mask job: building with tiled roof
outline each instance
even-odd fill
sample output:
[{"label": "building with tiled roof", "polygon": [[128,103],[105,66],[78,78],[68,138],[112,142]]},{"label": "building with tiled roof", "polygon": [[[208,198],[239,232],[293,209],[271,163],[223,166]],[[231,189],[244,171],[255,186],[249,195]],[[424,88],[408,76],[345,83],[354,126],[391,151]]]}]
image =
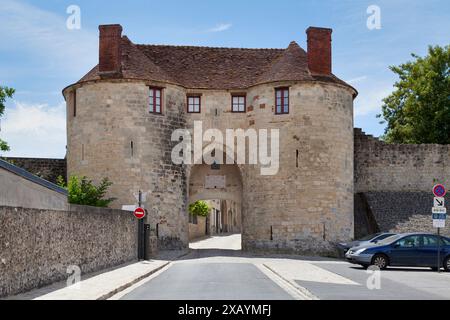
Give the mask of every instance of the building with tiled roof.
[{"label": "building with tiled roof", "polygon": [[[68,174],[86,175],[95,181],[107,176],[113,183],[109,194],[117,199],[113,205],[118,208],[135,203],[134,194],[140,189],[148,194],[143,204],[148,211],[146,221],[157,229],[158,247],[163,248],[184,248],[188,245],[189,204],[197,200],[221,199],[233,203],[220,223],[226,231],[241,228],[243,249],[319,253],[332,252],[334,242],[349,240],[353,235],[353,101],[357,91],[332,73],[331,29],[310,27],[307,31],[307,52],[293,40],[285,49],[255,49],[135,44],[123,34],[121,25],[100,25],[99,63],[80,80],[64,89],[67,106],[67,156]],[[175,134],[177,129],[193,130],[196,121],[202,124],[202,130],[217,129],[225,136],[226,129],[278,130],[279,134],[279,162],[275,173],[267,175],[261,174],[268,165],[260,152],[256,164],[227,163],[210,165],[201,160],[194,164],[173,162],[171,155],[179,140]],[[212,140],[203,143],[200,148],[211,153]]]}]

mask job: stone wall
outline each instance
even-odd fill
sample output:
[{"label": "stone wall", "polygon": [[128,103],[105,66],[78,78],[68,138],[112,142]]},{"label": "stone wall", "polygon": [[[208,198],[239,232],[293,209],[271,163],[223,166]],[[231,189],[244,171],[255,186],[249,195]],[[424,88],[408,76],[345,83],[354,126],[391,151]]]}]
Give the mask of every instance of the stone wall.
[{"label": "stone wall", "polygon": [[[424,232],[435,233],[436,231],[432,224],[432,218],[431,209],[433,205],[433,196],[431,192],[366,192],[365,195],[367,202],[374,217],[379,231],[390,231],[399,233],[410,232]],[[447,222],[446,228],[442,229],[442,234],[450,235],[450,226]],[[446,195],[446,204],[450,203],[450,195]]]},{"label": "stone wall", "polygon": [[0,237],[0,296],[15,294],[58,281],[68,279],[67,267],[74,265],[79,266],[83,274],[111,267],[137,258],[137,221],[130,212],[118,210],[71,205],[68,211],[45,210],[0,206],[0,224],[1,228]]},{"label": "stone wall", "polygon": [[432,187],[437,183],[450,184],[450,145],[422,144],[423,145],[405,144],[387,144],[361,131],[361,129],[355,128],[354,133],[355,171],[354,175],[355,179],[355,192],[382,191],[403,191],[407,192],[416,191],[422,191],[431,193]]},{"label": "stone wall", "polygon": [[62,176],[65,180],[67,175],[66,164],[66,159],[35,158],[8,157],[4,157],[3,159],[19,167],[24,169],[33,174],[46,180],[56,184],[58,176]]},{"label": "stone wall", "polygon": [[189,240],[193,240],[198,239],[205,236],[206,234],[206,217],[201,216],[197,216],[197,222],[196,224],[192,223],[189,223]]},{"label": "stone wall", "polygon": [[410,144],[387,144],[370,135],[366,135],[360,128],[354,128],[354,162],[355,206],[355,235],[358,237],[378,230],[383,231],[406,232],[435,232],[436,230],[432,227],[431,210],[433,203],[432,187],[439,182],[450,186],[450,145],[424,144],[420,145]]}]

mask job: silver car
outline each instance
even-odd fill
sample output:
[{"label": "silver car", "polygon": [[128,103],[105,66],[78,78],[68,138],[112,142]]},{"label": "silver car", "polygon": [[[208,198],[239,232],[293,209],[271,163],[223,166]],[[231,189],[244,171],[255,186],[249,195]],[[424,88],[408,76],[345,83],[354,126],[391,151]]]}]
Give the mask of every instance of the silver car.
[{"label": "silver car", "polygon": [[375,244],[380,241],[385,239],[393,235],[395,235],[395,233],[387,232],[380,232],[374,234],[368,235],[360,239],[349,242],[343,243],[338,243],[338,247],[340,251],[341,255],[345,255],[350,248],[358,247],[367,245],[371,244]]}]

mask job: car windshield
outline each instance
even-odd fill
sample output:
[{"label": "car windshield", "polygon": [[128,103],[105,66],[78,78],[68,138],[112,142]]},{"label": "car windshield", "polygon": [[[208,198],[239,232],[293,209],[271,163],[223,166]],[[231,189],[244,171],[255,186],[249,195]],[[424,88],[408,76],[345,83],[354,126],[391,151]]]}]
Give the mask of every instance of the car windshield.
[{"label": "car windshield", "polygon": [[441,237],[442,238],[442,242],[446,245],[450,245],[450,239],[449,238]]},{"label": "car windshield", "polygon": [[393,235],[391,236],[390,236],[384,239],[377,242],[377,244],[389,244],[397,240],[403,236],[399,235]]},{"label": "car windshield", "polygon": [[368,241],[380,235],[380,233],[378,233],[374,234],[368,235],[364,237],[359,239],[358,241]]}]

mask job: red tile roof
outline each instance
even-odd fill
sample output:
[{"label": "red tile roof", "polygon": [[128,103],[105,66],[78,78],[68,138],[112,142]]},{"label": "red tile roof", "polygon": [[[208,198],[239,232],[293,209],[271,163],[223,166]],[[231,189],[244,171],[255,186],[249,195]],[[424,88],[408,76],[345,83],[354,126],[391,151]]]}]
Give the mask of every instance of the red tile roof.
[{"label": "red tile roof", "polygon": [[[308,69],[307,54],[297,43],[291,42],[287,49],[255,49],[185,46],[153,45],[135,45],[127,37],[122,36],[122,77],[128,79],[137,79],[161,81],[179,84],[187,88],[198,89],[237,89],[246,88],[256,84],[270,82],[288,80],[304,81],[313,80],[329,82],[350,86],[333,75],[312,75]],[[78,82],[101,79],[97,65]]]}]

